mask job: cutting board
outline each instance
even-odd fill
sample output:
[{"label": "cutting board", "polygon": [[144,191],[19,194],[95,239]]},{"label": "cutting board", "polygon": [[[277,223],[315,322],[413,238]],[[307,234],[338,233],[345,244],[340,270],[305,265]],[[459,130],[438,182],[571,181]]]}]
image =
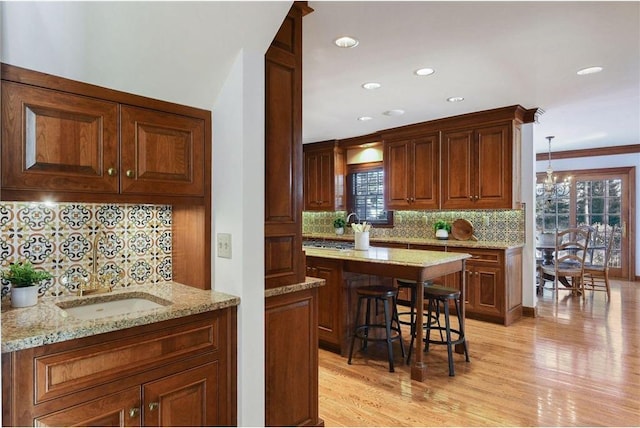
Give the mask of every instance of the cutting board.
[{"label": "cutting board", "polygon": [[468,240],[477,241],[477,238],[473,235],[474,229],[472,223],[467,220],[463,219],[457,219],[452,223],[452,227],[451,234],[456,240],[460,240],[464,241]]}]

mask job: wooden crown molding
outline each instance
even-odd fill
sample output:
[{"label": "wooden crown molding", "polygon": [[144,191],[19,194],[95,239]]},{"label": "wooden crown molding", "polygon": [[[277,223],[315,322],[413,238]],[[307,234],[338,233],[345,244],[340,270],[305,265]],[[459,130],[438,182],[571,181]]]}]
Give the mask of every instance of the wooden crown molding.
[{"label": "wooden crown molding", "polygon": [[[587,149],[573,150],[557,152],[551,152],[551,159],[565,159],[586,157],[605,156],[623,154],[640,153],[640,144],[633,145],[628,145]],[[549,157],[548,153],[536,153],[536,161],[543,161],[548,160]]]}]

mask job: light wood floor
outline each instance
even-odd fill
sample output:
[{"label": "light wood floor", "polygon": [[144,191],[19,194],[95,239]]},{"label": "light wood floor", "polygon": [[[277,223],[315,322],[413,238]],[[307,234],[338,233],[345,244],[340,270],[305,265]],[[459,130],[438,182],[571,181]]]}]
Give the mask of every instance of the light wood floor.
[{"label": "light wood floor", "polygon": [[640,426],[640,283],[613,281],[611,302],[607,303],[605,293],[588,291],[585,300],[561,292],[558,304],[549,290],[538,301],[538,318],[524,318],[508,327],[467,319],[467,334],[470,344],[470,363],[465,363],[462,355],[454,354],[456,377],[448,377],[446,346],[433,346],[425,358],[428,365],[428,378],[425,384],[410,380],[409,366],[402,364],[399,347],[395,347],[396,373],[389,373],[384,348],[377,346],[366,355],[356,354],[350,367],[345,358],[320,349],[319,370],[320,416],[327,426]]}]

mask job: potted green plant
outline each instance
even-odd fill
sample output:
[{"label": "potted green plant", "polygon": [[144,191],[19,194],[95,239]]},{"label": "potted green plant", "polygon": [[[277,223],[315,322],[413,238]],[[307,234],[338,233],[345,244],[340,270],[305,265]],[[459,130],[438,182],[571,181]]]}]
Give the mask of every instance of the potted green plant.
[{"label": "potted green plant", "polygon": [[38,293],[38,289],[37,285],[42,281],[52,278],[51,274],[42,270],[36,270],[29,261],[12,263],[7,270],[2,271],[1,278],[11,283],[12,288],[11,293],[11,305],[14,307],[25,307],[37,304]]},{"label": "potted green plant", "polygon": [[336,235],[340,235],[344,234],[344,228],[346,224],[346,223],[344,219],[345,218],[339,217],[333,221],[333,225],[335,230]]},{"label": "potted green plant", "polygon": [[444,220],[437,220],[434,225],[435,235],[437,239],[445,240],[448,239],[448,236],[451,231],[451,224],[448,222]]}]

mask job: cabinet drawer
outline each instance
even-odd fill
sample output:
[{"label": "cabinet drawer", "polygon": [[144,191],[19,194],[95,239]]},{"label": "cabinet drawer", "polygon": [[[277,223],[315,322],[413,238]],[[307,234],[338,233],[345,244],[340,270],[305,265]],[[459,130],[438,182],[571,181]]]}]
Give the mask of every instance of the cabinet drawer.
[{"label": "cabinet drawer", "polygon": [[491,264],[496,265],[500,264],[501,260],[501,252],[493,250],[485,250],[456,248],[455,250],[451,249],[451,252],[467,253],[473,256],[469,259],[467,259],[467,264],[471,263],[472,264],[478,262]]},{"label": "cabinet drawer", "polygon": [[186,357],[219,350],[219,333],[218,319],[195,322],[139,336],[135,336],[120,340],[115,340],[95,345],[34,358],[35,380],[35,404],[54,398],[140,371],[149,369]]},{"label": "cabinet drawer", "polygon": [[141,426],[141,417],[140,406],[141,404],[139,387],[133,387],[126,390],[122,391],[94,400],[40,417],[34,418],[34,426],[41,427],[86,426]]}]

